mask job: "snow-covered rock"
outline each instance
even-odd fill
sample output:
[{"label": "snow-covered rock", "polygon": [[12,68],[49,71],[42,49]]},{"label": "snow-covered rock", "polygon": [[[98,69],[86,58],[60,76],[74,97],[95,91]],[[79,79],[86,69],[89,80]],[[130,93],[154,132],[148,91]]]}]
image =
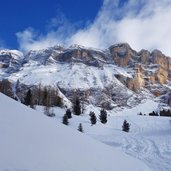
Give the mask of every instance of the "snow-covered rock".
[{"label": "snow-covered rock", "polygon": [[12,73],[18,71],[19,68],[21,67],[22,63],[24,57],[22,52],[15,50],[0,50],[0,70],[2,73],[3,71],[5,75],[7,73]]}]

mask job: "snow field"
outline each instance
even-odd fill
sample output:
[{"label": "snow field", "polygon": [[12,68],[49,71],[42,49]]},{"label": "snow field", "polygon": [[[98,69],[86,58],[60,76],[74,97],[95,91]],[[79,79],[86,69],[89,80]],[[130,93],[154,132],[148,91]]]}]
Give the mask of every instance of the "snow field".
[{"label": "snow field", "polygon": [[[171,159],[171,127],[170,118],[166,117],[144,116],[137,115],[137,113],[144,111],[146,114],[156,109],[158,104],[152,101],[148,100],[147,101],[134,108],[130,109],[125,109],[119,112],[108,112],[108,121],[105,125],[99,122],[99,118],[96,125],[91,126],[89,118],[89,111],[93,111],[96,113],[97,119],[100,112],[98,108],[94,108],[90,106],[85,113],[80,116],[71,115],[74,117],[69,120],[69,126],[77,130],[79,123],[82,123],[84,132],[86,134],[101,142],[102,142],[122,151],[136,158],[141,160],[145,163],[154,171],[171,171],[171,165],[170,163]],[[55,111],[56,115],[55,119],[59,122],[62,122],[62,117],[65,112],[65,110],[57,108]],[[122,124],[125,119],[131,124],[129,133],[122,132]]]},{"label": "snow field", "polygon": [[58,170],[63,171],[105,171],[103,170],[112,171],[114,170],[121,171],[129,170],[134,171],[151,171],[148,167],[140,161],[123,153],[119,149],[115,149],[89,137],[82,133],[63,125],[54,118],[50,118],[42,114],[42,113],[29,108],[9,98],[2,94],[0,94],[0,106],[1,110],[0,115],[0,171],[43,171],[41,170],[56,171]]}]

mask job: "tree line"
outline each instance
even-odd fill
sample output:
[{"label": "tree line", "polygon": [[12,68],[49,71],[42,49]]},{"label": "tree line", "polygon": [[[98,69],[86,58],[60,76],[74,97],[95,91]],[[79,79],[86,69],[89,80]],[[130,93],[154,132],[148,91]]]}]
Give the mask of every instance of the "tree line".
[{"label": "tree line", "polygon": [[[148,114],[150,116],[158,116],[167,117],[171,117],[171,110],[169,109],[163,109],[157,112],[155,111],[153,111],[149,113]],[[146,115],[146,114],[142,114],[142,112],[141,112],[137,114],[140,115]]]}]

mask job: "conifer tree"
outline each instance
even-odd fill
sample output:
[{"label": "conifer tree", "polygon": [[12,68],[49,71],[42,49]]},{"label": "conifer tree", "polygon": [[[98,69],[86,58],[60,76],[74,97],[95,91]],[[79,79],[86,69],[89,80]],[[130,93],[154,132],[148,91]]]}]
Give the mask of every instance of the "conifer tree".
[{"label": "conifer tree", "polygon": [[28,106],[31,105],[32,105],[32,94],[31,89],[29,89],[26,94],[26,97],[24,99],[24,104]]},{"label": "conifer tree", "polygon": [[66,110],[66,114],[68,118],[68,119],[72,118],[71,110],[69,109]]},{"label": "conifer tree", "polygon": [[44,106],[48,106],[49,104],[49,100],[47,87],[44,87],[43,93],[43,97],[42,102]]},{"label": "conifer tree", "polygon": [[78,131],[79,131],[83,133],[84,132],[83,129],[81,122],[78,127]]},{"label": "conifer tree", "polygon": [[78,96],[76,96],[73,103],[73,111],[75,115],[80,115],[81,113],[81,107],[80,100]]},{"label": "conifer tree", "polygon": [[107,123],[107,114],[106,110],[102,109],[100,112],[99,118],[102,124],[103,122],[103,124]]},{"label": "conifer tree", "polygon": [[90,116],[91,125],[92,125],[96,124],[97,120],[97,118],[94,112],[90,112],[89,116]]},{"label": "conifer tree", "polygon": [[63,117],[62,122],[63,124],[68,125],[69,123],[67,115],[65,114]]},{"label": "conifer tree", "polygon": [[141,112],[137,115],[142,115],[142,112]]},{"label": "conifer tree", "polygon": [[122,130],[126,132],[129,132],[130,129],[130,125],[125,119],[122,126]]},{"label": "conifer tree", "polygon": [[15,86],[15,93],[17,94],[20,90],[20,81],[18,79]]}]

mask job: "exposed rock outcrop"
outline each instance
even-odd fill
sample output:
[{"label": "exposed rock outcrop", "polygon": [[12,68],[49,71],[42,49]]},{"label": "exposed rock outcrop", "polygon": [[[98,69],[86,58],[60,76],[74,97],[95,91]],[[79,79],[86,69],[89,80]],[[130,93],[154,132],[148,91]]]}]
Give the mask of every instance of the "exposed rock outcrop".
[{"label": "exposed rock outcrop", "polygon": [[123,83],[130,89],[135,91],[139,89],[147,87],[150,85],[157,84],[162,84],[160,85],[167,83],[167,81],[171,79],[171,73],[170,75],[171,69],[171,58],[167,57],[158,50],[154,50],[151,54],[150,52],[146,50],[142,50],[138,53],[131,49],[131,47],[127,44],[117,44],[119,45],[111,46],[110,49],[111,55],[116,65],[118,65],[122,67],[132,68],[133,72],[132,73],[132,78],[124,78],[124,82],[122,76],[118,76],[118,79]]},{"label": "exposed rock outcrop", "polygon": [[133,59],[134,58],[137,56],[137,53],[133,50],[131,48],[128,44],[124,43],[126,44],[120,44],[114,45],[109,48],[111,55],[111,56],[115,63],[116,64],[122,67],[125,67],[129,65],[129,64],[132,65]]}]

